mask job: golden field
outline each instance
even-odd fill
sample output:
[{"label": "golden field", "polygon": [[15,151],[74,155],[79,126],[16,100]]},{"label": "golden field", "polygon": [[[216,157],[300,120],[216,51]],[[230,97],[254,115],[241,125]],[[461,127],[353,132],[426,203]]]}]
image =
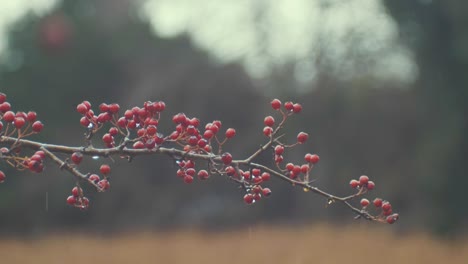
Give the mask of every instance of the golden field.
[{"label": "golden field", "polygon": [[270,264],[333,263],[375,263],[384,264],[407,263],[418,264],[439,263],[464,264],[468,263],[468,241],[449,242],[435,239],[423,234],[413,234],[397,235],[391,233],[392,227],[382,230],[366,227],[357,227],[340,228],[329,226],[314,226],[294,229],[266,227],[251,227],[238,231],[212,232],[184,231],[157,233],[124,234],[113,236],[94,236],[77,234],[61,235],[54,235],[30,240],[9,238],[0,239],[0,263],[68,264],[105,263],[119,264],[130,263],[162,263],[166,264],[179,263],[195,264],[266,263]]}]

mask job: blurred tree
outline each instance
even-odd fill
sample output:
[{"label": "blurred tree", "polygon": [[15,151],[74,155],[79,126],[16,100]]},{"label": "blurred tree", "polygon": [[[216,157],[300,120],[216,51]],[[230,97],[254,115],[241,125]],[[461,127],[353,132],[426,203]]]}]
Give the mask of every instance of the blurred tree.
[{"label": "blurred tree", "polygon": [[386,0],[385,2],[390,12],[399,24],[402,33],[402,37],[413,49],[416,53],[420,73],[417,85],[417,92],[420,96],[425,116],[425,136],[419,139],[419,148],[417,161],[420,168],[420,182],[422,187],[426,188],[430,200],[434,205],[434,211],[428,216],[437,231],[441,233],[452,233],[464,226],[468,219],[468,208],[465,204],[466,199],[465,194],[468,179],[464,163],[468,156],[468,103],[468,74],[468,32],[465,28],[468,24],[468,2],[452,0],[448,1],[426,0],[411,1],[401,0]]}]

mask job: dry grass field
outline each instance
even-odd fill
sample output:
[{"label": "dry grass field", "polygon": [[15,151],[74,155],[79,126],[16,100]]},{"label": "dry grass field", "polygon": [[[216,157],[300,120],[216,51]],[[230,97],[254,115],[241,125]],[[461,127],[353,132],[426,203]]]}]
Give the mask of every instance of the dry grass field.
[{"label": "dry grass field", "polygon": [[327,226],[313,226],[313,227],[293,229],[281,228],[251,227],[240,231],[209,233],[190,231],[159,233],[124,234],[111,237],[91,236],[75,234],[50,236],[32,240],[4,239],[0,241],[0,263],[68,264],[105,263],[120,264],[133,263],[143,263],[228,264],[233,263],[240,264],[257,263],[279,264],[326,263],[373,263],[386,264],[404,263],[419,264],[438,263],[463,264],[468,263],[468,241],[445,242],[420,234],[399,236],[390,234],[391,227],[386,232],[367,227],[351,228],[339,228]]}]

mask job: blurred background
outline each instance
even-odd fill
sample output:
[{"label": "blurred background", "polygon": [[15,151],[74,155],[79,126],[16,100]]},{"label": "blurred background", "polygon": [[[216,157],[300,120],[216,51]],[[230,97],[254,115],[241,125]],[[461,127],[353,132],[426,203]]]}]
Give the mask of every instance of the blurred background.
[{"label": "blurred background", "polygon": [[[85,99],[94,104],[118,102],[122,107],[141,106],[145,100],[164,100],[168,107],[163,119],[169,123],[171,115],[179,112],[198,117],[205,123],[215,119],[223,120],[223,127],[236,127],[238,136],[226,148],[237,157],[245,157],[263,142],[263,117],[272,113],[268,102],[274,97],[301,102],[304,112],[291,120],[287,130],[292,141],[298,131],[309,131],[310,141],[286,156],[287,161],[300,161],[306,151],[320,154],[321,162],[314,170],[318,186],[339,195],[350,195],[349,180],[366,173],[376,182],[377,188],[369,197],[379,196],[390,200],[401,216],[399,224],[386,228],[390,233],[407,234],[416,231],[458,240],[467,232],[468,210],[465,192],[468,185],[468,179],[464,163],[468,157],[468,73],[468,2],[432,0],[239,0],[235,1],[223,0],[17,0],[0,2],[0,91],[6,93],[15,110],[35,110],[46,125],[44,132],[33,139],[58,144],[83,145],[83,132],[75,106]],[[272,181],[273,196],[250,207],[242,203],[242,194],[234,185],[219,177],[189,185],[184,184],[176,177],[173,163],[166,157],[141,157],[130,163],[119,161],[113,164],[112,189],[106,194],[95,194],[90,189],[91,207],[86,213],[67,206],[65,200],[74,184],[72,177],[50,165],[44,174],[20,173],[2,166],[9,177],[0,187],[0,233],[4,236],[34,236],[65,232],[108,234],[130,231],[205,230],[242,230],[260,225],[301,228],[316,223],[329,223],[333,226],[356,225],[349,210],[339,206],[326,208],[322,198],[293,189],[279,181]],[[110,161],[88,159],[84,166],[91,171],[97,171],[101,163]]]}]

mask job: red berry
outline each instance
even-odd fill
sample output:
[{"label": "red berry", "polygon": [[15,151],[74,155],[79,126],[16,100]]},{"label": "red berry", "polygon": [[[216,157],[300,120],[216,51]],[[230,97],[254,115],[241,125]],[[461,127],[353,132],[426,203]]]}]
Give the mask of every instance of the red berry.
[{"label": "red berry", "polygon": [[306,161],[310,163],[315,164],[319,162],[320,158],[318,155],[314,154],[313,155],[307,156],[306,157]]},{"label": "red berry", "polygon": [[378,198],[375,198],[373,201],[374,206],[378,208],[379,208],[381,207],[383,202],[382,199]]},{"label": "red berry", "polygon": [[264,122],[265,126],[272,127],[274,125],[275,121],[273,117],[271,116],[267,116],[266,118],[265,116]]},{"label": "red berry", "polygon": [[204,138],[207,139],[211,139],[214,135],[213,131],[211,130],[206,130],[203,135]]},{"label": "red berry", "polygon": [[390,224],[391,224],[395,223],[398,219],[399,218],[399,214],[396,213],[388,216],[387,215],[386,222]]},{"label": "red berry", "polygon": [[23,117],[15,117],[14,122],[14,124],[17,129],[20,129],[24,126],[26,121],[25,120]]},{"label": "red berry", "polygon": [[91,174],[88,179],[90,179],[88,180],[94,183],[98,183],[100,181],[100,177],[96,174]]},{"label": "red berry", "polygon": [[254,196],[251,194],[245,194],[243,200],[244,198],[245,203],[250,204],[252,204],[254,201]]},{"label": "red berry", "polygon": [[384,202],[382,205],[382,209],[385,211],[390,211],[392,208],[391,204],[388,202]]},{"label": "red berry", "polygon": [[6,94],[2,93],[0,93],[0,104],[5,102],[6,100]]},{"label": "red berry", "polygon": [[260,186],[258,185],[257,185],[253,187],[252,190],[253,193],[256,194],[260,193],[262,190]]},{"label": "red berry", "polygon": [[300,132],[297,136],[297,141],[301,144],[305,142],[308,138],[308,134],[304,132]]},{"label": "red berry", "polygon": [[105,175],[108,175],[110,173],[111,169],[109,165],[105,164],[104,164],[100,166],[100,172]]},{"label": "red berry", "polygon": [[3,116],[3,120],[4,120],[9,123],[13,122],[15,119],[15,114],[11,111],[7,111]]},{"label": "red berry", "polygon": [[354,179],[350,181],[350,185],[352,188],[356,188],[359,187],[359,181],[358,181]]},{"label": "red berry", "polygon": [[254,168],[256,169],[252,169],[252,175],[255,176],[259,176],[261,172],[260,169]]},{"label": "red berry", "polygon": [[83,116],[80,120],[80,124],[85,127],[88,127],[90,123],[89,119],[87,117]]},{"label": "red berry", "polygon": [[187,175],[194,176],[196,172],[194,168],[188,168],[185,172]]},{"label": "red berry", "polygon": [[276,155],[280,155],[283,154],[284,150],[284,146],[280,145],[277,145],[275,148],[275,153]]},{"label": "red berry", "polygon": [[222,124],[220,120],[215,120],[214,122],[213,120],[213,125],[215,125],[219,128],[221,128]]},{"label": "red berry", "polygon": [[77,201],[75,197],[73,196],[69,196],[66,201],[67,203],[67,204],[71,205],[75,205]]},{"label": "red berry", "polygon": [[266,172],[263,172],[261,176],[262,181],[266,181],[270,180],[271,176],[270,173]]},{"label": "red berry", "polygon": [[41,150],[37,151],[36,151],[34,155],[37,155],[41,157],[41,159],[45,159],[45,152]]},{"label": "red berry", "polygon": [[294,107],[292,102],[288,101],[290,102],[285,102],[284,106],[286,110],[290,111],[293,110]]},{"label": "red berry", "polygon": [[361,175],[363,176],[360,176],[359,181],[360,185],[362,186],[366,185],[369,181],[369,177],[365,175]]},{"label": "red berry", "polygon": [[114,104],[109,105],[109,112],[111,112],[113,114],[117,113],[119,111],[120,107],[119,105],[114,103]]},{"label": "red berry", "polygon": [[0,120],[0,130],[4,129],[3,128],[3,124]]},{"label": "red berry", "polygon": [[273,129],[271,127],[267,126],[265,128],[264,126],[263,133],[264,135],[268,137],[270,137],[273,131]]},{"label": "red berry", "polygon": [[221,157],[222,160],[225,165],[229,165],[232,161],[232,159],[233,159],[231,154],[227,152],[225,153],[223,153]]},{"label": "red berry", "polygon": [[200,170],[198,173],[198,178],[201,180],[205,180],[209,178],[209,175],[207,171],[205,170]]},{"label": "red berry", "polygon": [[118,134],[119,130],[115,127],[111,127],[108,132],[111,136],[114,136]]},{"label": "red berry", "polygon": [[286,168],[288,171],[292,171],[294,168],[294,164],[290,163],[288,163],[287,165],[286,163]]},{"label": "red berry", "polygon": [[275,163],[281,163],[283,160],[283,156],[281,155],[275,155]]},{"label": "red berry", "polygon": [[6,177],[5,173],[2,171],[0,171],[0,183],[3,183],[5,181]]},{"label": "red berry", "polygon": [[299,104],[297,103],[293,105],[293,109],[292,109],[294,113],[298,113],[302,111],[302,106]]},{"label": "red berry", "polygon": [[141,141],[138,141],[134,143],[133,146],[134,149],[141,149],[145,148],[145,144]]},{"label": "red berry", "polygon": [[268,188],[263,188],[262,191],[263,196],[267,197],[271,195],[271,190]]},{"label": "red berry", "polygon": [[74,197],[78,197],[82,195],[83,193],[82,189],[76,186],[72,189],[72,194]]},{"label": "red berry", "polygon": [[235,136],[236,134],[236,130],[232,128],[228,128],[230,129],[227,129],[225,134],[226,138],[231,138]]},{"label": "red berry", "polygon": [[99,108],[101,112],[108,112],[109,110],[109,105],[105,103],[101,103],[103,104],[100,104]]},{"label": "red berry", "polygon": [[88,110],[87,106],[83,103],[79,104],[77,106],[77,112],[83,115],[86,114],[86,113]]},{"label": "red berry", "polygon": [[281,101],[277,99],[275,99],[271,101],[271,105],[274,110],[276,110],[280,109],[281,105]]},{"label": "red berry", "polygon": [[108,133],[107,133],[103,135],[102,139],[104,143],[111,144],[114,140],[114,138]]},{"label": "red berry", "polygon": [[368,181],[366,188],[369,190],[373,190],[375,187],[375,183],[372,181]]},{"label": "red berry", "polygon": [[300,168],[302,173],[305,174],[309,171],[309,167],[310,168],[308,164],[302,164]]},{"label": "red berry", "polygon": [[35,120],[36,122],[37,114],[38,113],[31,111],[29,113],[28,111],[27,118],[28,122],[33,123]]},{"label": "red berry", "polygon": [[151,126],[148,126],[146,131],[149,136],[151,136],[155,135],[157,131],[157,127],[153,125],[149,125]]},{"label": "red berry", "polygon": [[104,179],[100,180],[97,184],[100,188],[102,190],[108,190],[110,188],[110,184],[108,180],[107,179]]},{"label": "red berry", "polygon": [[361,199],[360,203],[362,207],[365,207],[369,205],[370,203],[368,199],[364,198],[362,199]]},{"label": "red berry", "polygon": [[192,177],[194,176],[186,175],[185,175],[183,179],[186,184],[188,184],[192,183],[194,178]]},{"label": "red berry", "polygon": [[91,103],[88,101],[83,101],[82,104],[84,104],[87,110],[90,110],[91,108]]},{"label": "red berry", "polygon": [[0,105],[0,112],[4,113],[10,110],[11,110],[11,106],[10,103],[6,102],[2,103]]},{"label": "red berry", "polygon": [[44,126],[41,121],[35,121],[32,126],[32,130],[37,133],[41,132]]},{"label": "red berry", "polygon": [[76,165],[80,164],[83,158],[83,155],[79,152],[74,152],[71,156],[72,162],[76,164]]},{"label": "red berry", "polygon": [[234,167],[230,166],[229,166],[225,168],[225,171],[228,176],[232,176],[236,174],[236,171]]}]

